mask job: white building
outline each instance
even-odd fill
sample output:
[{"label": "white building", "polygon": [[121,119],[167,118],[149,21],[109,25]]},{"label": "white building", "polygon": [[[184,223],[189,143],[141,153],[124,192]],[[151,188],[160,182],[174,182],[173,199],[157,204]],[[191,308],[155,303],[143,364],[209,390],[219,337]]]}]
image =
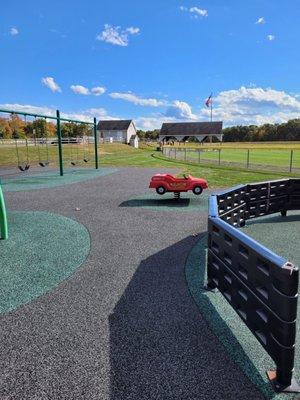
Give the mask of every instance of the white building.
[{"label": "white building", "polygon": [[130,139],[130,146],[134,146],[132,147],[137,148],[139,147],[139,139],[138,135],[132,135]]},{"label": "white building", "polygon": [[136,128],[132,120],[104,120],[99,122],[97,128],[99,135],[100,141],[107,142],[119,142],[129,144],[132,136],[136,135]]}]

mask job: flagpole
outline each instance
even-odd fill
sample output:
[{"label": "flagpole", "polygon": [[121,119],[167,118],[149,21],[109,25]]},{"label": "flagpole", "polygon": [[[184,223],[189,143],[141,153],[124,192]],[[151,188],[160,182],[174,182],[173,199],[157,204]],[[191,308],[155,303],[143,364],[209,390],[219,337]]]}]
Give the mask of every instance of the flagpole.
[{"label": "flagpole", "polygon": [[[213,119],[212,115],[213,111],[212,112],[213,108],[213,102],[212,97],[213,93],[211,93],[210,109],[211,113],[210,111],[211,116],[210,114],[211,124],[212,122],[212,117]],[[210,136],[210,143],[212,143],[212,136]]]}]

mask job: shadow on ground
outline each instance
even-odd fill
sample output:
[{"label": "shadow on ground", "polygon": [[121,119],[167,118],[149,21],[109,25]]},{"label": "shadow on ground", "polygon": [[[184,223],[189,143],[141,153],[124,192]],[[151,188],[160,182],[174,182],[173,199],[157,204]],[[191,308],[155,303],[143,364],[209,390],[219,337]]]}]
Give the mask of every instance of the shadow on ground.
[{"label": "shadow on ground", "polygon": [[188,207],[190,203],[190,199],[186,198],[174,199],[170,198],[166,199],[151,199],[147,198],[149,199],[134,199],[125,201],[119,205],[121,206],[119,207],[170,207],[175,208]]},{"label": "shadow on ground", "polygon": [[119,205],[121,207],[141,207],[151,209],[155,211],[172,211],[177,210],[181,211],[202,212],[207,212],[208,207],[208,203],[209,193],[204,193],[200,196],[196,196],[192,194],[188,193],[182,193],[180,199],[175,199],[173,193],[167,193],[163,196],[156,195],[150,194],[145,194],[145,195],[126,200]]},{"label": "shadow on ground", "polygon": [[[217,338],[208,327],[190,294],[186,283],[184,267],[187,251],[196,244],[197,238],[190,236],[142,261],[133,277],[109,318],[110,332],[111,400],[173,399],[253,399],[258,400],[263,398],[262,394],[246,377],[231,359]],[[234,345],[240,347],[240,353],[243,350],[213,306],[206,311],[214,314],[222,330],[226,330]],[[255,373],[255,366],[247,359],[248,367]],[[200,265],[204,279],[205,263]],[[196,284],[202,285],[203,281]]]}]

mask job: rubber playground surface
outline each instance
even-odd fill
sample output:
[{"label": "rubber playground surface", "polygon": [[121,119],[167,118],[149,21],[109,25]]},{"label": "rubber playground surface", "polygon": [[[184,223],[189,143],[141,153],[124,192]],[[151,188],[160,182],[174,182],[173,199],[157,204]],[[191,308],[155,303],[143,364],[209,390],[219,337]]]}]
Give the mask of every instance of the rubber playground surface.
[{"label": "rubber playground surface", "polygon": [[[14,183],[10,177],[4,179],[5,198],[9,212],[10,240],[0,242],[0,274],[1,278],[0,313],[0,399],[132,399],[136,400],[151,399],[297,399],[296,395],[279,395],[274,393],[266,378],[265,370],[275,368],[273,362],[220,294],[204,292],[206,244],[207,202],[208,192],[198,198],[186,193],[177,204],[171,195],[159,196],[148,189],[149,178],[155,173],[173,171],[137,168],[101,169],[97,173],[87,170],[74,174],[62,184],[57,185],[54,176],[50,175],[49,180],[30,174]],[[271,216],[248,222],[243,230],[282,256],[296,263],[300,260],[299,237],[300,212],[290,212],[286,218]],[[296,376],[300,381],[300,338],[298,325],[296,364]],[[34,178],[41,183],[34,186]]]},{"label": "rubber playground surface", "polygon": [[1,183],[4,191],[19,191],[52,188],[80,182],[88,179],[92,179],[112,173],[118,170],[111,168],[92,169],[88,168],[74,169],[69,168],[64,171],[62,178],[57,170],[50,170],[41,172],[33,171],[24,172],[21,174],[13,173],[1,179]]}]

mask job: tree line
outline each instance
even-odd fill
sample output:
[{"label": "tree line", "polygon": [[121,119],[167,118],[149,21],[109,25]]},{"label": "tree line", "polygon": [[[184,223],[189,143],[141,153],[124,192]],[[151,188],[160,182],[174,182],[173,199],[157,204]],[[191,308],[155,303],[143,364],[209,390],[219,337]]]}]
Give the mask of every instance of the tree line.
[{"label": "tree line", "polygon": [[[37,118],[32,121],[26,121],[17,115],[11,115],[11,118],[0,118],[0,139],[12,139],[33,138],[37,138],[54,137],[57,135],[56,128],[56,124],[52,122],[48,121],[44,118]],[[82,124],[67,122],[63,122],[61,125],[61,129],[62,137],[81,137],[87,135],[92,135],[91,126],[86,124]]]},{"label": "tree line", "polygon": [[[257,125],[241,126],[234,126],[223,129],[223,142],[247,142],[270,141],[300,141],[300,119],[291,119],[287,123],[277,124],[266,124],[258,126]],[[157,140],[159,135],[159,130],[145,131],[140,130],[136,132],[141,140]],[[189,141],[193,141],[190,138]]]},{"label": "tree line", "polygon": [[[277,141],[300,141],[300,119],[292,119],[285,123],[279,124],[264,124],[259,126],[255,125],[243,126],[242,125],[229,127],[223,129],[223,142],[240,142]],[[11,115],[10,118],[0,118],[0,139],[36,138],[47,137],[56,137],[56,124],[43,118],[37,118],[32,121],[26,121],[17,115]],[[67,122],[63,122],[61,126],[62,137],[80,137],[93,134],[90,125]],[[137,134],[141,140],[148,141],[157,141],[160,129],[146,131],[138,130]]]},{"label": "tree line", "polygon": [[259,126],[254,125],[246,126],[236,126],[230,127],[223,129],[223,141],[228,142],[240,142],[247,141],[245,142],[274,141],[300,141],[300,119],[291,119],[287,123],[277,124],[266,124]]}]

